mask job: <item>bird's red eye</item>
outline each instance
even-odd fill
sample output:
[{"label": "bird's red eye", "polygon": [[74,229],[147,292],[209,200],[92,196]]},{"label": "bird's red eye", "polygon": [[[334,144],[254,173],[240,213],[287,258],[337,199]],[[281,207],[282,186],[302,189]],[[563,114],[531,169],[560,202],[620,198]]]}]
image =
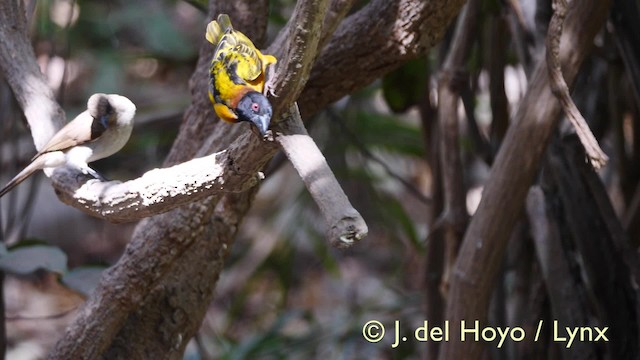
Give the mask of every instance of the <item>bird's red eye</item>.
[{"label": "bird's red eye", "polygon": [[258,112],[260,108],[259,104],[257,103],[252,103],[251,108],[254,112]]}]

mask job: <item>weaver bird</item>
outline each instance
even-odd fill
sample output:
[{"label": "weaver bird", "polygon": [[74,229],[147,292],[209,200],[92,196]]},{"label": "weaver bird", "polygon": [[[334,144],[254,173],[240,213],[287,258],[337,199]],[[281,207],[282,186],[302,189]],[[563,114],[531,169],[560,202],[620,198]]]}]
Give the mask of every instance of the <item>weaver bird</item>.
[{"label": "weaver bird", "polygon": [[272,106],[264,95],[267,67],[277,62],[274,56],[262,54],[246,36],[240,32],[233,29],[229,16],[225,14],[220,14],[217,19],[208,24],[206,32],[206,39],[216,47],[210,67],[209,96],[217,115],[223,120],[233,123],[240,121],[247,121],[255,125],[263,136],[268,129],[272,114]]},{"label": "weaver bird", "polygon": [[67,165],[77,168],[83,173],[102,180],[100,175],[88,166],[87,163],[110,156],[120,150],[127,142],[131,134],[136,107],[128,98],[119,95],[95,94],[88,99],[87,110],[80,114],[54,135],[49,141],[32,159],[31,163],[10,181],[0,192],[0,198],[38,170],[48,168],[55,168]]}]

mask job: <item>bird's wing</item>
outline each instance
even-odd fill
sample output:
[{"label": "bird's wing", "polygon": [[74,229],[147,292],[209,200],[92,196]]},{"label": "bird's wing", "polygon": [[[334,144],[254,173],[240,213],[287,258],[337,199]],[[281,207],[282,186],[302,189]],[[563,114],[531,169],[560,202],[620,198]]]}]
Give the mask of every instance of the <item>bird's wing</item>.
[{"label": "bird's wing", "polygon": [[[212,61],[229,61],[230,57],[238,60],[237,65],[235,69],[236,75],[245,81],[250,81],[254,80],[261,74],[263,69],[261,53],[255,47],[251,40],[239,31],[235,31],[231,25],[229,18],[225,14],[218,16],[218,22],[212,21],[207,28],[207,39],[217,45],[216,47]],[[218,38],[217,43],[210,40]],[[226,20],[221,22],[221,18]]]},{"label": "bird's wing", "polygon": [[237,46],[232,50],[241,55],[237,68],[237,75],[248,82],[255,80],[262,74],[262,60],[261,55],[258,49],[256,49],[252,42],[242,34],[236,32]]},{"label": "bird's wing", "polygon": [[65,126],[53,136],[45,146],[35,155],[33,159],[37,158],[44,153],[69,149],[71,147],[83,144],[97,139],[107,129],[99,119],[94,119],[89,113],[89,111],[85,111],[79,115]]}]

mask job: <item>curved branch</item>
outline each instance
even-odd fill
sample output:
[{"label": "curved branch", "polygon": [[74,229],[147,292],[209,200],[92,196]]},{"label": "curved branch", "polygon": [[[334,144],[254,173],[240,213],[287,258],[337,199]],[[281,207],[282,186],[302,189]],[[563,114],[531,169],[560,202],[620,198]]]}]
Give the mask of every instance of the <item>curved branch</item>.
[{"label": "curved branch", "polygon": [[3,0],[0,4],[0,66],[2,74],[9,84],[24,113],[29,124],[36,149],[39,150],[64,124],[65,117],[64,113],[56,101],[53,91],[49,86],[44,76],[40,71],[30,42],[27,36],[25,10],[23,1]]},{"label": "curved branch", "polygon": [[560,61],[560,41],[567,11],[571,1],[569,0],[553,0],[553,6],[554,10],[553,15],[550,21],[546,43],[547,50],[546,57],[552,92],[557,97],[561,104],[565,113],[574,127],[579,138],[585,150],[591,164],[594,168],[598,169],[605,165],[608,160],[608,156],[603,152],[585,120],[570,95],[568,86],[563,77]]}]

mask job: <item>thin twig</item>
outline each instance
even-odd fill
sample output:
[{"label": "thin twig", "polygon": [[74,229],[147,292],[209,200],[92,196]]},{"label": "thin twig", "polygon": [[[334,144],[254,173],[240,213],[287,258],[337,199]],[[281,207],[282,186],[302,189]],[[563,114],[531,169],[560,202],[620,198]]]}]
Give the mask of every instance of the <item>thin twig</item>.
[{"label": "thin twig", "polygon": [[388,175],[399,182],[408,192],[418,200],[426,205],[431,205],[432,199],[428,196],[424,194],[412,184],[390,168],[388,164],[372,153],[347,126],[341,116],[333,109],[329,107],[325,111],[329,118],[331,120],[337,124],[340,128],[340,133],[346,136],[350,142],[354,145],[363,156],[372,161],[380,165],[387,174]]},{"label": "thin twig", "polygon": [[608,156],[603,152],[585,120],[572,99],[570,95],[568,86],[563,77],[560,61],[560,41],[567,11],[571,4],[571,0],[553,0],[553,15],[550,21],[546,44],[547,48],[546,57],[551,84],[551,88],[553,93],[559,100],[566,115],[572,123],[581,142],[585,149],[588,158],[592,166],[596,169],[598,169],[605,165],[608,160]]},{"label": "thin twig", "polygon": [[45,315],[23,315],[19,314],[15,315],[6,315],[6,320],[9,321],[37,320],[49,320],[60,319],[77,310],[78,306],[77,305],[65,310],[57,313]]}]

